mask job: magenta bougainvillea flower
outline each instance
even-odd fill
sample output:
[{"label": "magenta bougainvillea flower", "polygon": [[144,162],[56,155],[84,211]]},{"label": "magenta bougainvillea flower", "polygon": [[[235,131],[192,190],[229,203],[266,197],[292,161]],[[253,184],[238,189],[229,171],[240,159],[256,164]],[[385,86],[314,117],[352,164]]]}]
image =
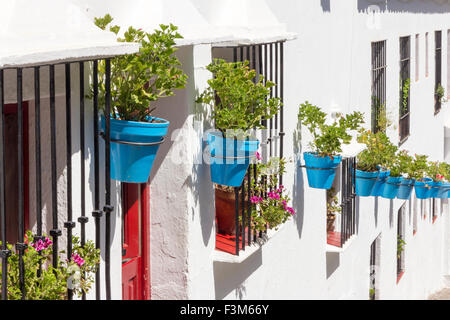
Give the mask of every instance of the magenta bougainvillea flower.
[{"label": "magenta bougainvillea flower", "polygon": [[86,261],[77,254],[78,253],[73,253],[72,256],[72,260],[76,263],[81,267],[85,262]]},{"label": "magenta bougainvillea flower", "polygon": [[38,252],[43,250],[46,249],[54,243],[47,237],[46,237],[44,241],[41,239],[37,241],[32,243],[31,246]]}]

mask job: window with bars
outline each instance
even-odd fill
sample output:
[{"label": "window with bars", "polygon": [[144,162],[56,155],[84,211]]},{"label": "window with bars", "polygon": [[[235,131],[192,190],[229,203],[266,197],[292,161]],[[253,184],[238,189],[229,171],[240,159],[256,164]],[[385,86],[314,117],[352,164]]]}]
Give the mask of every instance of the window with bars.
[{"label": "window with bars", "polygon": [[400,37],[400,91],[399,98],[400,96],[399,107],[399,140],[401,145],[406,140],[410,134],[410,83],[411,85],[410,76],[410,53],[411,49],[410,40],[410,36]]},{"label": "window with bars", "polygon": [[400,207],[398,211],[397,220],[397,248],[396,252],[397,256],[397,284],[404,273],[405,269],[405,248],[406,244],[405,239],[405,229],[404,220],[406,203]]},{"label": "window with bars", "polygon": [[[339,247],[343,247],[346,242],[354,235],[356,234],[356,204],[355,199],[356,197],[354,180],[356,164],[356,157],[351,157],[349,158],[344,158],[340,165],[340,170],[339,174],[340,178],[340,186],[337,182],[336,184],[340,192],[340,213],[336,215],[332,229],[327,226],[327,244]],[[330,203],[334,206],[337,204]],[[327,200],[327,206],[329,203]]]},{"label": "window with bars", "polygon": [[[253,227],[251,214],[253,209],[253,204],[249,200],[252,195],[267,197],[270,188],[278,187],[269,185],[267,176],[257,177],[256,164],[250,164],[245,178],[241,186],[234,188],[232,193],[228,191],[228,196],[220,187],[215,190],[216,210],[216,250],[237,255],[248,246],[256,242],[265,235],[261,232],[257,232]],[[265,81],[272,81],[277,85],[270,90],[270,97],[276,97],[283,101],[284,41],[244,46],[218,47],[213,47],[213,57],[235,62],[240,61],[249,61],[249,68],[254,69],[258,75],[262,75]],[[262,120],[263,124],[267,129],[262,134],[262,141],[261,146],[262,154],[265,159],[272,157],[283,157],[284,124],[282,104],[278,113],[270,120]],[[262,184],[267,186],[267,191],[262,194],[255,194],[252,185],[257,179],[262,179]],[[223,216],[233,214],[232,219],[228,219],[225,226]],[[278,178],[278,186],[283,184],[283,178],[281,174]]]},{"label": "window with bars", "polygon": [[437,90],[440,85],[441,87],[442,77],[442,32],[440,31],[435,31],[435,95],[434,93],[435,99],[435,105],[434,109],[435,113],[439,112],[441,108],[441,100],[439,96],[437,94]]},{"label": "window with bars", "polygon": [[[16,85],[16,98],[17,172],[17,212],[15,249],[19,254],[19,264],[23,264],[23,255],[28,245],[25,238],[27,202],[34,199],[33,212],[29,212],[36,224],[34,240],[42,239],[46,228],[53,242],[53,266],[56,267],[60,245],[65,243],[67,259],[71,260],[73,228],[79,227],[81,246],[87,242],[86,230],[87,224],[95,224],[95,247],[101,249],[101,253],[104,258],[102,265],[105,277],[100,278],[100,270],[95,274],[95,298],[100,299],[102,286],[105,285],[106,299],[111,299],[111,236],[112,228],[110,216],[114,209],[111,202],[110,153],[110,58],[105,58],[105,97],[100,96],[98,88],[98,65],[101,60],[64,63],[18,68],[10,68],[0,69],[0,166],[0,238],[1,242],[0,255],[2,267],[1,280],[1,300],[8,299],[8,257],[12,254],[7,245],[7,229],[13,227],[7,223],[8,209],[6,203],[12,199],[5,196],[5,189],[11,185],[6,181],[8,150],[4,149],[6,136],[3,129],[7,121],[4,116],[6,107],[5,97],[14,93],[9,92],[11,79]],[[26,144],[26,129],[30,124],[23,121],[26,115],[28,103],[24,100],[26,90],[34,90],[34,155],[35,163],[31,164],[35,170],[35,196],[28,198],[24,179],[28,174],[24,165],[28,160],[24,148]],[[93,91],[93,108],[85,109],[85,82],[88,75],[85,70],[92,71]],[[99,119],[99,99],[105,99],[105,130],[104,143],[100,144]],[[80,160],[79,171],[73,172],[73,141],[79,141]],[[23,299],[27,299],[25,288],[26,271],[19,267],[18,281]],[[58,204],[60,187],[65,187],[66,212],[61,212]],[[93,141],[92,160],[92,168],[84,166],[88,151],[87,144]],[[65,165],[67,177],[63,184],[58,183],[59,173],[56,167]],[[75,123],[72,114],[73,108],[79,108],[79,131],[71,130]],[[87,198],[86,187],[90,173],[93,173],[91,199]],[[74,182],[81,187],[80,199],[73,199],[72,189]],[[93,221],[88,219],[86,200],[93,203]],[[46,192],[50,193],[48,207],[44,203]],[[65,114],[65,119],[61,119],[56,115],[62,109]],[[73,299],[73,291],[68,288],[67,299]],[[41,78],[48,79],[47,88],[42,85]],[[40,120],[44,118],[48,119],[47,129]],[[35,85],[25,87],[25,81]],[[64,88],[61,93],[58,88],[61,84]],[[64,96],[63,100],[57,99],[60,94]],[[47,149],[49,156],[42,156]],[[104,213],[107,219],[100,219]],[[91,119],[91,124],[87,123],[86,119]],[[94,130],[88,135],[91,126]],[[47,185],[45,177],[49,177]],[[49,167],[49,173],[44,169]],[[83,293],[82,299],[87,299]],[[62,79],[60,84],[57,79]]]},{"label": "window with bars", "polygon": [[371,97],[371,124],[373,133],[384,129],[380,121],[380,120],[385,117],[386,93],[386,41],[373,42],[371,49],[372,68]]}]

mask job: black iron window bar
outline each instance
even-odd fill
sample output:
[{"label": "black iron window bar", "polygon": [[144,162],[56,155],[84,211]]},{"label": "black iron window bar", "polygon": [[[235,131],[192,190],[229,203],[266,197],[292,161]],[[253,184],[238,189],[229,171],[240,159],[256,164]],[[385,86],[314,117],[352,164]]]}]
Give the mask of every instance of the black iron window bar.
[{"label": "black iron window bar", "polygon": [[[252,45],[245,45],[229,47],[232,51],[232,56],[233,62],[238,62],[249,61],[249,68],[256,70],[257,75],[262,75],[265,81],[269,80],[277,84],[270,89],[270,97],[280,98],[283,103],[283,90],[284,86],[283,81],[284,57],[284,41],[275,42]],[[253,209],[253,205],[250,200],[251,196],[256,195],[255,191],[251,189],[252,181],[257,180],[257,169],[255,164],[250,164],[243,183],[240,187],[234,188],[235,196],[235,255],[239,255],[240,250],[245,250],[245,248],[263,237],[263,232],[258,232],[252,229],[251,213]],[[283,157],[284,125],[284,118],[283,105],[281,104],[280,111],[273,119],[267,120],[262,120],[262,124],[266,126],[268,134],[267,140],[262,142],[263,153],[267,148],[269,157],[275,156],[281,158]],[[267,199],[269,187],[267,177],[261,177],[265,186],[266,192],[257,195]],[[283,184],[283,178],[281,174],[278,178],[279,185]]]},{"label": "black iron window bar", "polygon": [[341,165],[341,210],[340,233],[340,243],[341,247],[346,243],[348,239],[356,233],[356,202],[355,183],[356,161],[356,157],[343,158]]},{"label": "black iron window bar", "polygon": [[385,112],[384,108],[386,101],[386,67],[387,69],[386,60],[386,41],[381,41],[377,42],[373,42],[371,46],[372,52],[371,54],[372,58],[372,97],[371,95],[372,131],[376,133],[379,129],[379,122],[380,112]]},{"label": "black iron window bar", "polygon": [[[7,300],[8,259],[12,252],[7,247],[6,199],[5,194],[5,139],[4,129],[5,125],[4,109],[5,105],[5,70],[15,70],[17,75],[18,137],[18,194],[19,198],[18,207],[18,241],[14,246],[19,255],[19,280],[22,293],[22,299],[26,299],[25,292],[25,278],[23,254],[27,246],[24,240],[25,230],[24,221],[25,217],[24,207],[25,201],[24,197],[23,168],[24,159],[23,148],[23,69],[34,69],[35,129],[36,210],[36,231],[35,240],[42,239],[43,235],[42,220],[42,182],[41,143],[43,138],[41,134],[41,91],[40,72],[42,68],[48,68],[49,72],[50,123],[51,199],[52,225],[49,233],[53,242],[53,263],[55,268],[57,263],[56,257],[59,251],[58,240],[63,234],[58,220],[57,183],[57,161],[55,84],[55,63],[32,67],[0,69],[0,199],[0,239],[2,243],[0,250],[0,255],[2,266],[2,273],[1,300]],[[93,213],[95,228],[95,246],[99,249],[102,243],[100,220],[104,213],[106,217],[104,246],[105,294],[107,299],[111,299],[110,248],[111,242],[111,214],[114,208],[111,204],[110,154],[110,112],[111,104],[110,75],[110,58],[105,58],[105,134],[104,151],[105,155],[104,174],[104,207],[100,208],[100,152],[98,119],[99,115],[98,60],[64,63],[65,80],[66,138],[67,200],[67,208],[66,221],[62,224],[67,230],[67,258],[71,259],[72,249],[72,231],[76,224],[73,220],[72,195],[72,163],[71,74],[71,66],[78,65],[79,75],[80,133],[81,172],[79,176],[81,188],[81,216],[76,220],[80,225],[80,240],[82,246],[86,243],[86,225],[89,221],[86,211],[86,200],[85,196],[86,176],[85,160],[86,156],[85,137],[85,98],[84,75],[85,63],[92,63],[93,77],[93,112],[94,172]],[[95,294],[97,300],[101,298],[101,276],[98,270],[95,276]],[[73,292],[68,289],[68,298],[73,299]],[[87,299],[84,294],[81,299]]]},{"label": "black iron window bar", "polygon": [[[440,31],[435,31],[435,92],[438,87],[440,84],[441,86],[442,78],[442,32]],[[441,100],[435,93],[435,109],[435,113],[438,113],[440,110],[442,105]]]},{"label": "black iron window bar", "polygon": [[[410,77],[410,36],[400,37],[400,98],[399,105],[400,103],[399,122],[399,139],[400,143],[404,142],[410,134],[410,93],[411,87],[408,88],[408,93],[404,92],[405,83]],[[405,99],[406,101],[406,107],[405,104]],[[405,97],[405,93],[407,96]]]},{"label": "black iron window bar", "polygon": [[405,204],[398,210],[397,223],[397,276],[399,276],[404,270],[404,249],[400,252],[398,251],[400,246],[399,241],[404,241],[403,216],[405,208]]}]

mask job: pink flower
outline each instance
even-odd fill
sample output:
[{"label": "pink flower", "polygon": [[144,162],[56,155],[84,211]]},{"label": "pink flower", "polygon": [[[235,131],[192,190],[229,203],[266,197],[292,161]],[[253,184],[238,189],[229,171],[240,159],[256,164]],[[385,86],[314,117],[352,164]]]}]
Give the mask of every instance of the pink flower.
[{"label": "pink flower", "polygon": [[274,199],[280,200],[278,199],[280,199],[280,195],[277,193],[272,191],[268,193],[269,198]]},{"label": "pink flower", "polygon": [[287,210],[290,214],[291,212],[291,215],[295,215],[296,214],[294,209],[291,207],[286,207],[286,212]]},{"label": "pink flower", "polygon": [[76,263],[77,263],[80,268],[85,262],[85,260],[80,257],[77,253],[73,253],[72,256],[72,260]]},{"label": "pink flower", "polygon": [[256,159],[260,161],[262,160],[262,158],[259,152],[256,152]]}]

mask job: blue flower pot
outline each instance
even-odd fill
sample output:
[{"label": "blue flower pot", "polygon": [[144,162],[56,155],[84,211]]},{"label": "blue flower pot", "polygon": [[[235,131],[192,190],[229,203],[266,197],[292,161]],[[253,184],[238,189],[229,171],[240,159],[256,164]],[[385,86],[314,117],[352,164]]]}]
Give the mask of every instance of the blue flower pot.
[{"label": "blue flower pot", "polygon": [[397,198],[400,199],[405,200],[409,200],[412,193],[413,188],[415,181],[415,179],[403,179],[400,184],[400,186],[397,194]]},{"label": "blue flower pot", "polygon": [[363,171],[356,169],[355,180],[355,191],[356,195],[361,196],[370,196],[376,183],[378,175],[379,175],[379,171],[372,172],[364,171]]},{"label": "blue flower pot", "polygon": [[[110,171],[112,179],[129,183],[147,183],[155,157],[160,144],[150,145],[137,145],[132,143],[157,143],[162,141],[167,132],[170,123],[166,120],[152,117],[148,118],[148,122],[143,122],[120,120],[111,118],[110,126],[111,148],[110,146],[111,162],[111,166]],[[104,132],[105,130],[105,117],[101,116],[101,125]],[[149,122],[156,119],[159,122]]]},{"label": "blue flower pot", "polygon": [[441,199],[445,199],[449,197],[448,196],[450,188],[450,183],[446,182],[443,182],[440,187],[436,197]]},{"label": "blue flower pot", "polygon": [[432,182],[432,179],[428,178],[423,178],[422,181],[416,181],[414,187],[416,195],[416,198],[421,199],[428,199],[431,191],[431,186],[430,182]]},{"label": "blue flower pot", "polygon": [[213,133],[208,133],[207,142],[209,146],[211,178],[212,182],[217,184],[234,187],[239,187],[241,186],[250,163],[250,159],[254,156],[259,146],[259,140],[236,140],[224,138],[220,132]]},{"label": "blue flower pot", "polygon": [[324,189],[331,189],[335,176],[337,167],[342,160],[341,156],[336,156],[332,158],[327,156],[321,157],[313,153],[309,152],[303,153],[309,186],[313,188]]},{"label": "blue flower pot", "polygon": [[390,174],[390,170],[380,170],[379,173],[378,177],[371,194],[373,196],[380,196],[382,195],[382,191],[384,187],[384,185]]},{"label": "blue flower pot", "polygon": [[396,198],[400,185],[400,184],[403,179],[403,177],[388,177],[383,187],[382,193],[381,195],[383,198],[392,199]]},{"label": "blue flower pot", "polygon": [[442,182],[438,182],[432,181],[431,183],[430,181],[431,187],[431,188],[429,196],[431,198],[437,198],[439,192],[441,188]]}]

